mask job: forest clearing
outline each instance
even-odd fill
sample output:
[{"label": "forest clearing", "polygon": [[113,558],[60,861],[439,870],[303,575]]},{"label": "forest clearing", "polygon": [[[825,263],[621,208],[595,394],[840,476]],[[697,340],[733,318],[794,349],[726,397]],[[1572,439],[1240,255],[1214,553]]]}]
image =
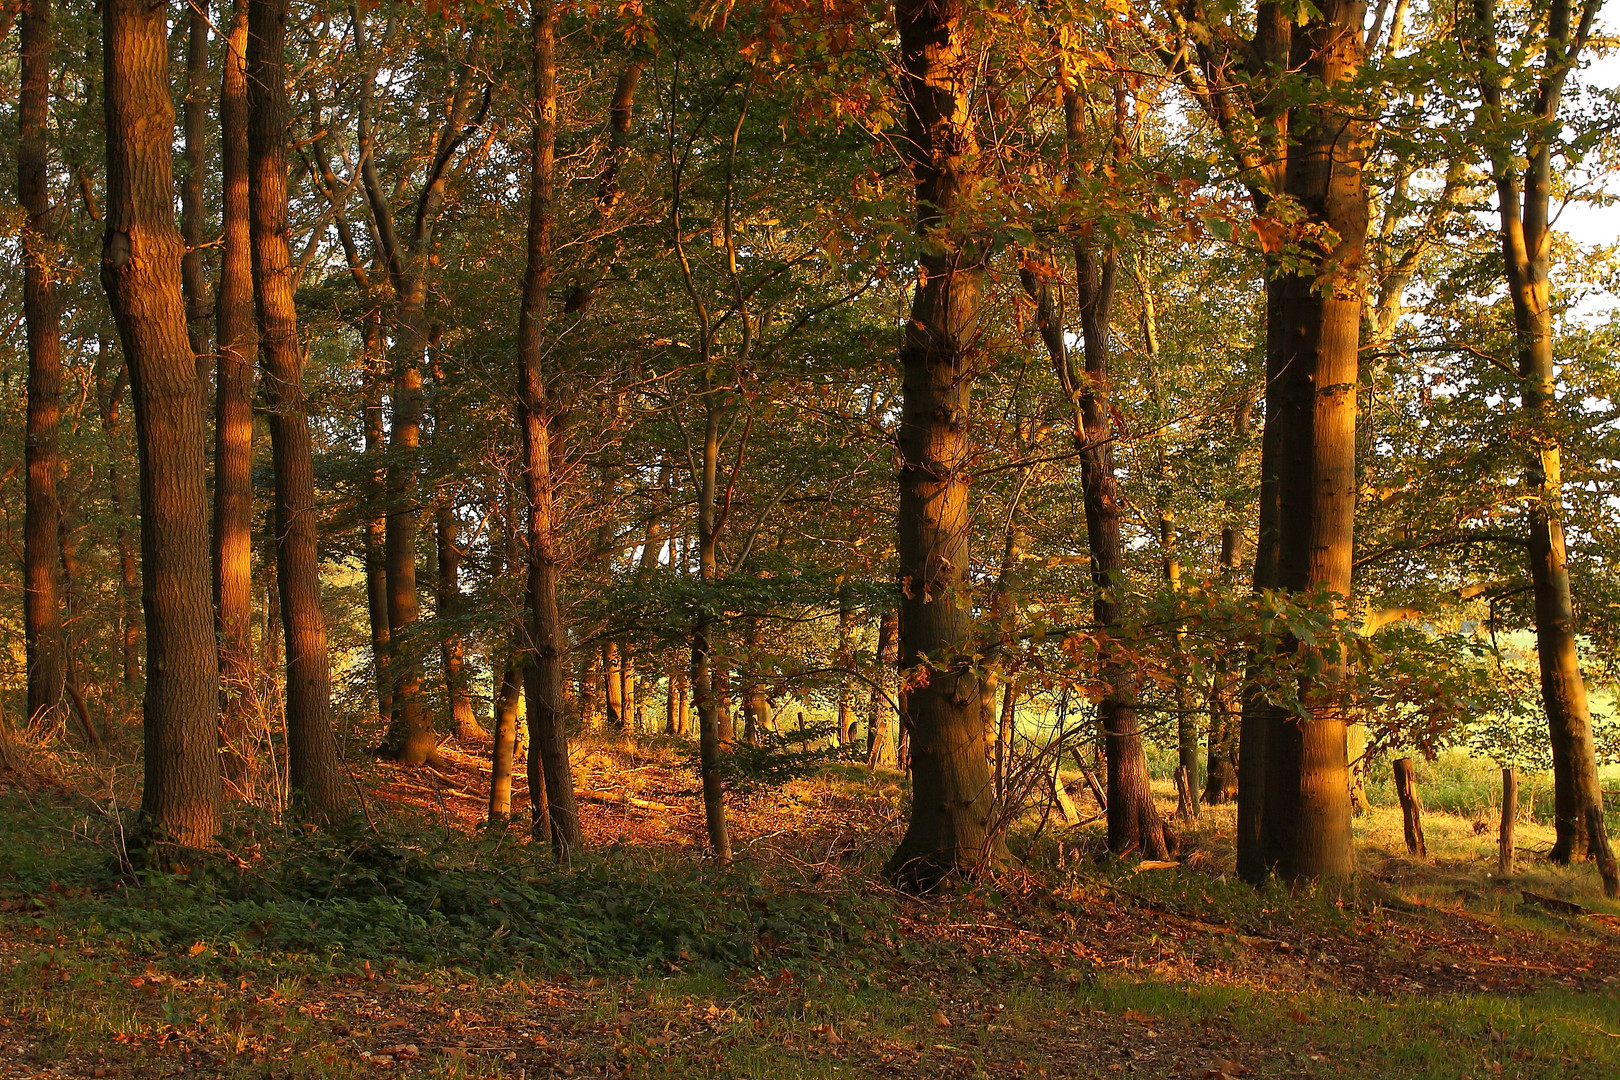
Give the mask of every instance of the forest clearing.
[{"label": "forest clearing", "polygon": [[880,1077],[1616,1077],[1620,1067],[1620,277],[1620,38],[1598,0],[0,0],[0,173],[17,181],[0,208],[0,1076]]}]

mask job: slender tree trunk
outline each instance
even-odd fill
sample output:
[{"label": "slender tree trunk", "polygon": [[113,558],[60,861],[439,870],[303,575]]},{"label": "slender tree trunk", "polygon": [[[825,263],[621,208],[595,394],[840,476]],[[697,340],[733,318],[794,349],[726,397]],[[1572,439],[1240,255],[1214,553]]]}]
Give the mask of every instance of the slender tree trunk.
[{"label": "slender tree trunk", "polygon": [[983,750],[976,677],[962,651],[969,643],[970,601],[966,576],[970,527],[968,479],[970,394],[986,275],[977,243],[957,231],[953,219],[977,172],[977,142],[969,110],[977,53],[966,38],[967,5],[959,0],[900,0],[896,7],[902,77],[900,94],[907,119],[907,155],[915,186],[917,232],[931,241],[919,260],[919,276],[900,352],[903,375],[899,484],[900,665],[914,680],[907,696],[914,794],[906,833],[884,872],[905,887],[929,891],[954,872],[972,872],[999,857],[989,828],[994,814],[993,781]]},{"label": "slender tree trunk", "polygon": [[[1525,421],[1526,487],[1535,497],[1529,506],[1528,547],[1543,706],[1547,718],[1554,769],[1555,842],[1548,858],[1566,864],[1580,852],[1599,859],[1608,849],[1587,694],[1580,667],[1563,523],[1560,448],[1557,438],[1555,348],[1550,300],[1552,157],[1565,83],[1589,35],[1599,6],[1597,0],[1583,2],[1577,24],[1571,0],[1554,0],[1547,9],[1546,36],[1536,43],[1543,54],[1531,124],[1504,115],[1495,0],[1474,0],[1472,29],[1478,56],[1483,118],[1495,129],[1491,168],[1497,191],[1505,274],[1518,339],[1521,410]],[[1512,145],[1520,126],[1524,130],[1522,158]]]},{"label": "slender tree trunk", "polygon": [[[1233,801],[1238,792],[1237,748],[1241,719],[1236,687],[1230,673],[1218,669],[1211,683],[1207,768],[1203,800],[1211,806]],[[1241,560],[1242,536],[1235,519],[1237,507],[1229,502],[1227,520],[1222,526],[1220,563],[1223,584],[1236,586]],[[1245,400],[1235,412],[1234,433],[1240,441],[1248,439],[1250,404]]]},{"label": "slender tree trunk", "polygon": [[854,675],[855,665],[856,614],[848,586],[841,585],[839,591],[837,667],[840,673],[838,708],[839,740],[840,746],[853,744],[856,722]]},{"label": "slender tree trunk", "polygon": [[19,201],[27,217],[21,234],[24,269],[23,302],[28,358],[27,411],[25,446],[24,607],[28,727],[53,729],[65,721],[65,675],[59,533],[60,506],[57,487],[61,466],[58,443],[62,366],[53,227],[47,175],[50,83],[49,63],[54,39],[51,0],[24,0],[20,23],[20,59],[19,138],[17,150]]},{"label": "slender tree trunk", "polygon": [[386,543],[388,514],[382,501],[375,496],[386,491],[387,477],[383,392],[386,379],[386,363],[382,324],[379,313],[374,309],[366,315],[363,329],[364,435],[366,456],[370,464],[370,507],[367,512],[364,562],[366,575],[368,612],[378,716],[387,720],[392,714],[391,627],[389,621],[389,596]]},{"label": "slender tree trunk", "polygon": [[[731,861],[732,851],[726,816],[722,756],[729,740],[717,677],[712,635],[715,618],[710,611],[710,598],[704,596],[692,629],[691,676],[692,697],[698,715],[700,770],[707,830],[715,856],[722,864]],[[716,395],[710,388],[704,375],[706,424],[701,453],[701,472],[697,480],[697,528],[700,582],[711,589],[718,579],[717,535],[721,522],[717,512],[721,426],[721,413]]]},{"label": "slender tree trunk", "polygon": [[237,0],[224,50],[220,102],[223,226],[222,256],[216,305],[217,367],[215,382],[214,479],[212,568],[220,673],[220,737],[224,775],[230,790],[245,795],[249,765],[247,748],[253,740],[257,682],[252,643],[252,458],[254,374],[258,340],[254,306],[246,67],[248,0]]},{"label": "slender tree trunk", "polygon": [[207,0],[188,0],[185,95],[181,107],[185,167],[180,186],[181,209],[180,230],[186,249],[181,261],[182,287],[186,308],[189,341],[197,358],[197,379],[200,392],[204,392],[209,380],[208,327],[211,315],[202,251],[205,228],[204,184],[206,172],[209,13]]},{"label": "slender tree trunk", "polygon": [[460,569],[462,553],[457,541],[458,528],[453,508],[443,501],[435,514],[435,537],[438,559],[436,600],[438,620],[447,627],[441,631],[441,662],[446,692],[451,708],[452,729],[463,743],[483,738],[485,734],[475,718],[468,676],[465,670],[465,644],[457,626],[461,618],[464,599],[460,587]]},{"label": "slender tree trunk", "polygon": [[522,694],[521,673],[514,655],[504,663],[494,710],[491,786],[488,813],[490,826],[503,827],[510,820],[518,717]]},{"label": "slender tree trunk", "polygon": [[94,725],[78,678],[76,657],[81,644],[76,638],[74,627],[77,621],[75,582],[79,577],[77,549],[65,502],[58,520],[59,544],[61,559],[63,620],[64,691],[89,747],[98,748],[103,742],[101,734]]},{"label": "slender tree trunk", "polygon": [[897,720],[896,705],[899,693],[898,663],[898,609],[884,610],[880,618],[876,657],[878,665],[877,686],[874,690],[867,759],[869,768],[897,768]]},{"label": "slender tree trunk", "polygon": [[1396,790],[1403,814],[1403,826],[1406,845],[1410,854],[1420,859],[1426,858],[1426,844],[1421,822],[1422,806],[1416,783],[1414,763],[1411,758],[1404,757],[1393,761],[1393,774]]},{"label": "slender tree trunk", "polygon": [[589,732],[595,729],[598,723],[597,710],[601,659],[599,650],[592,649],[580,659],[580,668],[577,694],[580,712],[580,730]]},{"label": "slender tree trunk", "polygon": [[745,634],[746,666],[742,683],[742,702],[744,714],[744,741],[753,744],[759,742],[760,734],[769,726],[770,707],[765,687],[758,674],[759,663],[756,658],[762,647],[761,620],[755,616],[748,619]]},{"label": "slender tree trunk", "polygon": [[302,361],[292,283],[286,189],[288,108],[284,51],[289,0],[249,0],[247,60],[249,165],[254,298],[261,330],[260,347],[275,480],[275,533],[277,576],[286,646],[286,711],[289,793],[317,817],[340,813],[346,801],[330,719],[330,671],[325,620],[321,604],[312,438],[302,386]]},{"label": "slender tree trunk", "polygon": [[120,463],[127,450],[123,433],[122,404],[127,381],[127,370],[121,357],[117,358],[115,373],[109,373],[115,355],[111,341],[99,336],[96,378],[102,430],[110,451],[107,472],[109,498],[116,521],[115,540],[118,559],[120,603],[118,622],[123,688],[131,701],[141,676],[140,653],[141,600],[139,556],[129,527],[133,516],[125,473]]},{"label": "slender tree trunk", "polygon": [[[1341,614],[1350,597],[1355,496],[1355,419],[1362,289],[1358,277],[1369,216],[1362,167],[1365,151],[1363,125],[1326,100],[1294,106],[1284,189],[1309,224],[1325,226],[1338,236],[1336,247],[1313,269],[1275,274],[1268,287],[1267,404],[1262,453],[1261,553],[1257,556],[1256,584],[1301,593],[1323,586],[1336,596]],[[1321,675],[1303,682],[1299,690],[1311,713],[1306,721],[1259,703],[1245,706],[1241,752],[1239,871],[1256,880],[1270,870],[1289,880],[1348,877],[1353,871],[1346,713],[1334,697],[1343,670],[1338,656],[1323,655]],[[1356,76],[1363,59],[1362,21],[1366,6],[1358,0],[1338,0],[1293,30],[1291,61],[1317,95]],[[1263,786],[1255,836],[1244,825],[1251,775]]]},{"label": "slender tree trunk", "polygon": [[626,726],[623,710],[623,689],[619,647],[617,641],[606,641],[601,646],[600,672],[604,713],[604,726],[611,731],[624,731]]},{"label": "slender tree trunk", "polygon": [[103,0],[107,158],[106,225],[101,274],[120,335],[132,382],[140,459],[143,604],[146,620],[147,682],[144,706],[145,776],[142,809],[147,835],[155,842],[196,848],[213,843],[222,819],[216,719],[218,672],[209,589],[208,507],[205,481],[206,439],[180,284],[182,242],[174,224],[172,162],[174,114],[170,96],[166,9],[140,0]]},{"label": "slender tree trunk", "polygon": [[567,858],[581,843],[562,706],[563,666],[566,646],[557,605],[557,545],[555,531],[552,454],[558,433],[552,430],[543,365],[546,304],[552,269],[553,171],[557,97],[553,4],[548,0],[537,0],[533,8],[534,120],[526,268],[518,334],[517,417],[522,437],[525,487],[528,500],[527,547],[528,650],[533,658],[533,675],[527,681],[527,708],[530,736],[529,775],[531,791],[544,787],[550,823],[537,816],[532,824],[537,842],[548,833],[558,858]]},{"label": "slender tree trunk", "polygon": [[1502,768],[1502,786],[1503,790],[1499,834],[1499,874],[1505,877],[1515,873],[1515,828],[1518,811],[1518,775],[1513,767]]}]

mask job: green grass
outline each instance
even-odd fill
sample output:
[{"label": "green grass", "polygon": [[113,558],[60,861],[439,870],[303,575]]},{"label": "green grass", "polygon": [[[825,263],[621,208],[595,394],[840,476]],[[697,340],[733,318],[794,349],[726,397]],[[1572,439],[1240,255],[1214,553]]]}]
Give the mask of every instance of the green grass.
[{"label": "green grass", "polygon": [[[7,798],[0,806],[0,1055],[35,1064],[62,1062],[69,1075],[145,1076],[179,1063],[200,1075],[359,1077],[391,1072],[436,1077],[771,1077],[1214,1076],[1228,1062],[1254,1077],[1604,1077],[1620,1074],[1620,980],[1580,993],[1549,982],[1522,994],[1338,987],[1323,954],[1365,946],[1361,959],[1442,964],[1458,959],[1436,935],[1450,914],[1404,916],[1420,935],[1407,941],[1370,895],[1251,887],[1215,873],[1136,872],[1127,864],[1058,866],[1050,830],[1031,848],[1022,874],[945,902],[894,898],[860,868],[838,880],[796,879],[770,866],[718,872],[686,855],[626,848],[602,851],[561,870],[507,840],[429,832],[407,844],[406,829],[297,836],[243,821],[232,845],[259,853],[244,870],[222,860],[137,883],[123,876],[105,824],[68,804]],[[1562,945],[1576,932],[1567,922],[1482,899],[1468,910],[1499,912],[1501,928]],[[1244,944],[1240,934],[1299,942],[1281,955]],[[417,1045],[421,1056],[383,1066],[376,1055],[399,1044]],[[836,768],[824,780],[841,789],[863,783],[860,775]]]}]

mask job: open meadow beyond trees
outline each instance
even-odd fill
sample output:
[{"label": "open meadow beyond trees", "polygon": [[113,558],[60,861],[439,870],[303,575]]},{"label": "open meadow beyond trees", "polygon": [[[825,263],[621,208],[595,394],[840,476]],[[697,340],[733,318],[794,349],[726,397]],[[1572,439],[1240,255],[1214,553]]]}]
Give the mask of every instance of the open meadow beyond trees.
[{"label": "open meadow beyond trees", "polygon": [[1620,509],[1620,41],[1601,0],[0,0],[0,248],[0,1078],[976,1078],[1620,1077]]}]

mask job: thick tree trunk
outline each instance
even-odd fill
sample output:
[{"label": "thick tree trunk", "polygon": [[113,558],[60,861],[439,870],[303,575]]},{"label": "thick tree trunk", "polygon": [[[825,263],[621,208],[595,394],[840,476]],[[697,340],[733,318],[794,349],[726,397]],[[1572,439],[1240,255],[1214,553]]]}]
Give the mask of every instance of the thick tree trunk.
[{"label": "thick tree trunk", "polygon": [[220,673],[220,736],[223,770],[229,788],[243,798],[248,793],[252,726],[257,718],[257,675],[252,642],[252,454],[254,377],[258,339],[254,305],[246,67],[248,0],[236,0],[231,27],[225,44],[220,99],[222,162],[223,245],[216,307],[217,367],[215,379],[214,481],[212,568]]},{"label": "thick tree trunk", "polygon": [[209,12],[207,0],[188,0],[185,94],[181,106],[185,169],[180,184],[181,213],[180,228],[186,250],[182,258],[182,287],[186,308],[189,341],[196,356],[198,387],[205,400],[209,375],[208,326],[211,315],[202,251],[205,229],[204,187],[206,171]]},{"label": "thick tree trunk", "polygon": [[298,336],[290,257],[286,183],[288,110],[284,51],[289,0],[250,0],[247,54],[249,164],[254,297],[261,330],[260,349],[275,482],[275,534],[277,577],[286,650],[286,713],[289,791],[292,798],[317,817],[338,814],[345,804],[342,776],[330,721],[330,671],[325,620],[321,604],[312,437],[302,385],[302,353]]},{"label": "thick tree trunk", "polygon": [[897,702],[899,693],[898,652],[898,610],[892,608],[884,611],[880,618],[876,654],[878,673],[872,699],[872,718],[869,728],[866,764],[871,768],[897,768]]},{"label": "thick tree trunk", "polygon": [[975,872],[999,856],[989,828],[994,814],[993,780],[983,750],[977,680],[963,650],[970,645],[967,572],[970,519],[968,482],[970,394],[986,275],[979,246],[953,220],[977,170],[977,145],[970,110],[977,53],[966,39],[967,5],[959,0],[901,0],[896,6],[907,155],[915,186],[916,231],[927,238],[900,354],[903,376],[899,481],[900,665],[915,679],[907,698],[914,794],[906,833],[884,872],[904,887],[927,891],[955,872]]},{"label": "thick tree trunk", "polygon": [[557,433],[551,430],[544,370],[546,304],[552,269],[553,169],[557,98],[553,4],[548,0],[537,0],[533,8],[534,118],[526,270],[518,333],[517,417],[522,439],[525,488],[528,500],[527,539],[528,650],[533,666],[525,688],[530,739],[529,776],[531,792],[544,788],[550,822],[536,816],[532,824],[536,842],[548,835],[558,858],[567,858],[582,842],[570,768],[562,698],[566,646],[557,604],[557,551],[552,459]]},{"label": "thick tree trunk", "polygon": [[28,727],[52,730],[65,722],[65,670],[60,559],[58,477],[61,470],[58,443],[62,366],[52,215],[47,178],[50,81],[49,61],[53,43],[51,0],[25,0],[20,19],[20,60],[19,139],[17,149],[19,201],[27,217],[21,234],[24,269],[23,302],[28,357],[27,410],[25,445],[24,608]]},{"label": "thick tree trunk", "polygon": [[[1339,240],[1312,270],[1276,274],[1268,284],[1267,403],[1262,452],[1261,550],[1257,557],[1256,584],[1301,593],[1323,586],[1336,596],[1341,613],[1350,598],[1355,496],[1355,420],[1362,288],[1358,276],[1369,216],[1362,167],[1365,151],[1363,125],[1327,100],[1294,106],[1284,190],[1309,223],[1327,227]],[[1348,877],[1353,871],[1346,715],[1333,696],[1342,671],[1336,656],[1323,656],[1322,674],[1299,686],[1310,715],[1303,719],[1253,701],[1245,704],[1240,762],[1239,871],[1254,880],[1272,871],[1289,880]],[[1318,95],[1356,76],[1363,59],[1362,21],[1366,6],[1358,0],[1337,0],[1293,31],[1292,63]],[[1259,808],[1251,801],[1262,784]]]},{"label": "thick tree trunk", "polygon": [[211,844],[221,825],[221,793],[216,724],[218,672],[210,598],[205,432],[180,283],[181,239],[174,225],[172,162],[174,115],[170,92],[165,7],[140,0],[103,0],[107,158],[106,223],[101,275],[119,331],[132,382],[140,459],[143,604],[146,619],[147,683],[144,705],[145,781],[142,799],[144,829],[151,841],[195,848]]}]

